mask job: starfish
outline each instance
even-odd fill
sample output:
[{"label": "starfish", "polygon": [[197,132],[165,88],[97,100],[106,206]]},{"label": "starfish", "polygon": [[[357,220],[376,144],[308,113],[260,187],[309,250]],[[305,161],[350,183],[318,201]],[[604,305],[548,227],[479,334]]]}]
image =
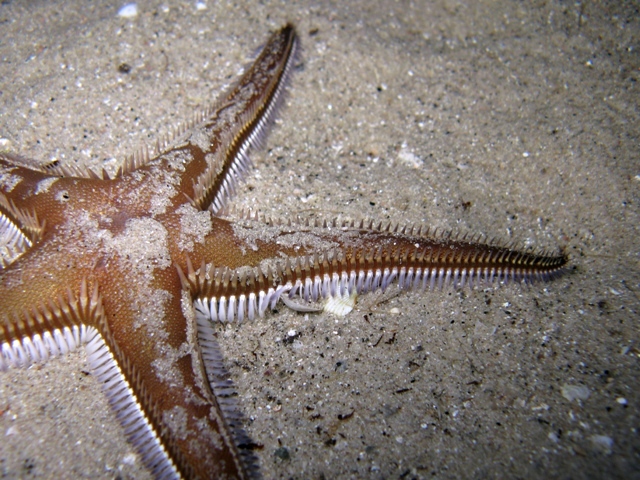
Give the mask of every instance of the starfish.
[{"label": "starfish", "polygon": [[[386,289],[394,282],[401,288],[437,288],[495,282],[548,280],[562,273],[568,257],[539,251],[520,251],[498,242],[411,227],[360,221],[319,222],[300,219],[283,221],[229,211],[228,202],[246,171],[252,167],[247,151],[260,145],[281,102],[298,44],[294,27],[289,24],[272,35],[252,65],[219,99],[168,140],[127,159],[115,174],[83,170],[54,163],[39,167],[16,156],[0,153],[0,369],[29,366],[85,344],[89,362],[127,436],[151,472],[158,478],[246,478],[260,476],[253,450],[256,446],[242,430],[242,415],[215,339],[215,324],[261,318],[280,301],[296,311],[350,308],[357,294]],[[339,303],[323,307],[322,299],[335,298]]]}]

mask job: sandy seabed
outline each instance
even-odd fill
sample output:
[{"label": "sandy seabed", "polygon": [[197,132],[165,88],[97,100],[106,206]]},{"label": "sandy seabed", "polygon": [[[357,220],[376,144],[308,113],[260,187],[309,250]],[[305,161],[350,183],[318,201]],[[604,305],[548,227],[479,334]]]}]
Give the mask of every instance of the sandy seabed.
[{"label": "sandy seabed", "polygon": [[[562,247],[572,258],[568,274],[549,284],[405,293],[360,299],[356,310],[345,317],[297,314],[283,307],[263,320],[221,331],[222,347],[240,395],[249,434],[262,448],[257,451],[265,478],[640,478],[639,401],[640,201],[639,122],[639,6],[637,2],[531,2],[497,1],[359,2],[203,2],[140,2],[136,18],[118,17],[119,3],[108,2],[3,2],[0,6],[0,135],[2,147],[34,159],[111,167],[144,143],[154,143],[201,105],[211,102],[273,31],[288,21],[296,23],[303,44],[286,101],[263,150],[252,154],[256,168],[239,192],[233,205],[284,217],[296,212],[420,224],[486,235],[554,251]],[[0,476],[8,478],[142,478],[148,474],[123,435],[80,351],[41,365],[0,374]]]}]

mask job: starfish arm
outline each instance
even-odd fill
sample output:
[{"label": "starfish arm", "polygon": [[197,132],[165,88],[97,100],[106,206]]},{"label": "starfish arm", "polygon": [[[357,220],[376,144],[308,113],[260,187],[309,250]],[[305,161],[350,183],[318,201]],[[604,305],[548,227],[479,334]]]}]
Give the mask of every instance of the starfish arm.
[{"label": "starfish arm", "polygon": [[96,259],[86,245],[74,245],[72,240],[81,236],[71,228],[66,235],[61,231],[57,237],[50,228],[44,234],[45,239],[40,239],[32,246],[24,251],[19,258],[4,269],[0,278],[0,369],[10,365],[24,366],[41,361],[74,348],[85,341],[86,329],[95,327],[102,303],[94,288],[97,284],[92,276],[94,272],[102,273],[104,269],[96,268]]},{"label": "starfish arm", "polygon": [[45,192],[54,184],[58,181],[60,177],[47,171],[32,165],[33,161],[4,153],[0,155],[0,192],[9,199],[18,208],[28,208],[33,209],[35,205],[40,204]]},{"label": "starfish arm", "polygon": [[[28,166],[27,160],[1,153],[0,158],[0,270],[7,267],[36,244],[56,234],[56,227],[64,224],[70,218],[88,212],[88,206],[113,204],[113,198],[131,185],[123,181],[119,183],[97,179],[62,177],[53,174],[47,167],[39,168]],[[105,209],[98,208],[93,213],[101,214]],[[120,188],[113,188],[113,184]],[[80,203],[73,202],[80,199]]]},{"label": "starfish arm", "polygon": [[[211,358],[220,357],[214,340],[199,343],[200,332],[193,319],[191,306],[184,303],[180,295],[165,295],[148,299],[148,305],[136,304],[135,308],[121,293],[117,302],[113,302],[112,289],[105,286],[105,315],[97,321],[96,329],[100,333],[87,346],[88,360],[105,393],[129,440],[139,453],[144,463],[157,478],[249,478],[258,471],[250,450],[243,450],[249,443],[237,440],[246,438],[235,420],[240,418],[234,404],[223,398],[226,392],[213,392],[212,387],[222,391],[223,385],[219,382],[211,386],[209,380],[217,378],[214,371],[209,376],[206,369],[212,364]],[[159,281],[164,289],[179,279],[171,267]]]},{"label": "starfish arm", "polygon": [[203,128],[207,134],[213,147],[217,143],[225,148],[211,148],[221,154],[209,159],[207,170],[196,179],[194,202],[201,209],[209,208],[216,214],[235,192],[235,185],[251,165],[247,152],[252,147],[260,146],[281,101],[293,64],[297,47],[297,37],[293,25],[287,25],[272,35],[259,55],[246,72],[218,101],[207,113]]},{"label": "starfish arm", "polygon": [[28,250],[41,238],[44,231],[44,222],[40,222],[36,213],[27,209],[17,207],[14,202],[7,198],[4,194],[0,193],[0,272],[6,268]]},{"label": "starfish arm", "polygon": [[[64,285],[72,285],[77,271],[58,270],[52,281],[38,277],[48,277],[46,270],[29,263],[37,260],[38,255],[30,255],[18,263],[27,263],[28,273],[14,267],[3,275],[0,287],[0,370],[42,362],[86,343],[87,358],[129,440],[139,453],[146,466],[158,477],[209,478],[254,476],[256,469],[249,441],[239,425],[240,417],[211,332],[205,327],[194,323],[190,301],[186,307],[180,295],[180,280],[172,266],[158,269],[152,278],[137,273],[126,259],[112,259],[111,265],[88,268],[80,262],[78,270],[87,274],[89,279],[83,279],[75,292]],[[25,309],[25,304],[36,305]]]},{"label": "starfish arm", "polygon": [[[134,312],[120,304],[113,310],[113,302],[106,302],[107,313],[96,285],[90,290],[84,280],[78,295],[68,291],[67,295],[23,315],[0,321],[0,371],[10,367],[23,367],[69,351],[86,343],[88,363],[101,384],[110,404],[130,441],[140,454],[145,465],[159,478],[245,478],[258,475],[255,460],[249,448],[251,444],[239,425],[241,417],[234,402],[231,384],[224,379],[225,374],[215,342],[206,325],[187,329],[180,300],[168,299],[163,307],[168,319],[179,318],[183,328],[149,332],[141,337],[133,334]],[[192,339],[187,338],[188,333],[198,330]],[[109,317],[119,318],[117,322],[109,321]],[[197,343],[199,338],[203,345],[202,351]],[[217,389],[215,396],[209,382]]]},{"label": "starfish arm", "polygon": [[[480,282],[549,280],[559,275],[567,263],[567,255],[518,250],[493,242],[482,242],[479,237],[468,238],[434,232],[420,228],[403,228],[361,223],[298,225],[244,221],[226,224],[218,220],[216,235],[209,237],[195,258],[204,260],[197,271],[188,260],[182,278],[183,287],[191,293],[198,315],[225,322],[261,316],[286,294],[290,298],[297,294],[306,301],[355,293],[361,294],[379,289],[384,290],[395,281],[400,288],[441,288],[449,284],[455,288]],[[217,246],[223,237],[226,249],[222,251]]]},{"label": "starfish arm", "polygon": [[46,183],[52,177],[36,169],[14,163],[15,162],[27,162],[22,159],[3,153],[0,156],[0,271],[5,269],[32,247],[35,243],[41,239],[44,232],[45,222],[40,220],[38,214],[31,203],[23,200],[38,191],[38,185],[42,182]]},{"label": "starfish arm", "polygon": [[272,35],[256,59],[242,76],[211,106],[198,113],[193,120],[177,131],[173,138],[162,142],[156,149],[157,155],[151,160],[125,162],[121,173],[128,174],[135,170],[144,171],[155,161],[167,163],[178,161],[182,166],[178,190],[182,193],[173,203],[173,208],[178,208],[188,199],[199,210],[210,209],[214,214],[219,212],[235,192],[236,186],[251,165],[248,153],[250,149],[261,145],[267,130],[281,102],[294,60],[297,47],[297,37],[293,26],[287,25]]},{"label": "starfish arm", "polygon": [[41,303],[38,307],[17,312],[0,317],[0,370],[5,370],[9,367],[25,367],[32,363],[45,361],[51,357],[68,352],[85,343],[94,336],[97,319],[103,317],[102,301],[96,288],[91,293],[88,289],[86,281],[82,281],[79,293],[76,294],[69,289],[47,304]]}]

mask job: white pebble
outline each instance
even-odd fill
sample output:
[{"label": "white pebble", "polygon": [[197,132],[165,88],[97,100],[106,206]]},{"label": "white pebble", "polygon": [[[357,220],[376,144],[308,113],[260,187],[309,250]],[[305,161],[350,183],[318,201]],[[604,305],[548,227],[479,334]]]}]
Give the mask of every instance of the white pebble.
[{"label": "white pebble", "polygon": [[118,16],[125,18],[132,18],[137,16],[138,12],[138,7],[136,3],[130,3],[121,7],[119,11],[118,12]]},{"label": "white pebble", "polygon": [[424,162],[419,157],[409,150],[406,144],[402,144],[401,149],[399,152],[397,157],[399,161],[408,166],[414,168],[419,168],[423,166]]},{"label": "white pebble", "polygon": [[122,463],[126,465],[135,465],[135,464],[137,460],[137,455],[133,453],[127,453],[122,459]]},{"label": "white pebble", "polygon": [[625,405],[625,407],[628,403],[627,399],[622,397],[618,397],[616,400],[617,403],[621,405]]},{"label": "white pebble", "polygon": [[562,396],[570,402],[576,400],[584,401],[588,399],[591,393],[588,387],[581,385],[570,385],[564,384],[561,389]]},{"label": "white pebble", "polygon": [[588,438],[592,443],[594,448],[599,452],[606,455],[611,455],[614,443],[613,438],[603,435],[594,435]]}]

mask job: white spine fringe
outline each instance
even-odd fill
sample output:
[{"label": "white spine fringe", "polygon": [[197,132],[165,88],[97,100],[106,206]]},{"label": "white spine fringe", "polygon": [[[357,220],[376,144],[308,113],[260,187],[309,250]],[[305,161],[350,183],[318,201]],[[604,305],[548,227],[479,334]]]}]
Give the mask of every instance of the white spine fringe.
[{"label": "white spine fringe", "polygon": [[269,126],[272,122],[278,110],[291,73],[292,66],[296,55],[297,41],[295,41],[288,59],[284,67],[278,84],[264,112],[260,117],[245,140],[241,145],[231,163],[228,173],[223,180],[222,187],[214,197],[209,208],[214,214],[218,214],[235,194],[237,186],[240,182],[252,168],[252,162],[248,154],[250,150],[262,147]]},{"label": "white spine fringe", "polygon": [[7,217],[0,212],[0,271],[11,263],[25,251],[32,246],[31,240]]},{"label": "white spine fringe", "polygon": [[169,479],[180,478],[178,472],[145,415],[136,397],[109,349],[95,328],[82,325],[46,332],[42,335],[38,334],[2,344],[0,355],[0,370],[5,370],[11,367],[25,367],[71,351],[84,344],[87,352],[87,359],[93,373],[101,384],[117,418],[123,427],[127,436],[140,455],[142,460],[150,469],[157,479]]},{"label": "white spine fringe", "polygon": [[[198,298],[193,301],[197,318],[223,323],[236,321],[241,322],[245,319],[252,320],[257,316],[263,318],[267,309],[273,310],[284,293],[291,299],[297,294],[306,301],[316,301],[320,298],[341,297],[355,293],[359,295],[380,289],[384,291],[396,280],[400,289],[442,289],[450,285],[457,289],[467,285],[472,289],[474,284],[515,281],[529,283],[535,280],[545,280],[551,277],[554,273],[536,272],[523,272],[516,268],[497,269],[493,268],[452,268],[428,269],[403,267],[390,269],[380,269],[329,275],[318,276],[297,281],[295,285],[290,282],[257,294],[224,296],[207,298]],[[287,301],[286,305],[296,310],[295,304]]]},{"label": "white spine fringe", "polygon": [[47,331],[42,335],[38,334],[10,342],[4,342],[0,347],[0,371],[4,371],[10,367],[27,367],[34,363],[39,363],[47,361],[48,359],[68,352],[76,349],[79,345],[87,343],[89,336],[89,329],[83,325],[81,326],[65,327],[62,329],[56,329],[51,332]]},{"label": "white spine fringe", "polygon": [[101,384],[109,402],[119,422],[123,427],[127,438],[136,449],[144,464],[149,468],[156,479],[176,479],[180,478],[178,471],[168,455],[157,434],[152,427],[131,387],[125,378],[113,355],[95,328],[89,328],[88,333],[88,340],[86,346],[88,361],[93,373]]}]

